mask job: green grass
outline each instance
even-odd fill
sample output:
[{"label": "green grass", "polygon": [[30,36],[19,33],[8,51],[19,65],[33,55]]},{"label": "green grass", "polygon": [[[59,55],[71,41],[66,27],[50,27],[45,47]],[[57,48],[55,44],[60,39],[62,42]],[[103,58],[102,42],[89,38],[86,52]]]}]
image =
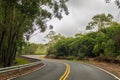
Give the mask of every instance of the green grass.
[{"label": "green grass", "polygon": [[120,60],[120,54],[119,57],[118,55],[116,59],[119,60]]},{"label": "green grass", "polygon": [[91,64],[92,62],[88,60],[81,60],[83,59],[80,60],[76,59],[78,58],[73,56],[69,56],[68,55],[67,60],[75,62],[81,62]]},{"label": "green grass", "polygon": [[40,58],[43,58],[47,55],[40,55]]},{"label": "green grass", "polygon": [[21,65],[31,63],[27,60],[22,58],[16,58],[13,65]]}]

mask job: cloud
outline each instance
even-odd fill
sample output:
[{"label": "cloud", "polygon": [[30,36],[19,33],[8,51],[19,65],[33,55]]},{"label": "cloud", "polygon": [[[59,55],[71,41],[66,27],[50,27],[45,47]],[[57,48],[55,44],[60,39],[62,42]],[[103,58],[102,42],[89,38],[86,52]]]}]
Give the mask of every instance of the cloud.
[{"label": "cloud", "polygon": [[[56,33],[60,33],[65,36],[72,36],[76,34],[77,33],[85,32],[85,26],[86,26],[88,22],[90,22],[92,17],[97,14],[105,13],[108,14],[108,13],[112,14],[115,18],[115,19],[119,19],[117,18],[119,10],[117,8],[114,3],[114,2],[113,0],[110,4],[106,4],[105,1],[106,0],[69,0],[69,2],[67,3],[70,14],[68,16],[64,15],[63,19],[59,21],[58,19],[54,19],[48,22],[48,24],[52,24],[54,27],[54,29],[53,29]],[[43,42],[42,40],[44,39],[44,36],[50,31],[46,30],[48,31],[44,33],[41,33],[35,36],[30,39],[30,42],[40,43],[44,43]]]}]

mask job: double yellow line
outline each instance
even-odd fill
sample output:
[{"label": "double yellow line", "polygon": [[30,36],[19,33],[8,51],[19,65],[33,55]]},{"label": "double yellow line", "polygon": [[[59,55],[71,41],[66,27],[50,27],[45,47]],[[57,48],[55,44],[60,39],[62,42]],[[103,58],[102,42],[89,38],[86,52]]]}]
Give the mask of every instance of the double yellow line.
[{"label": "double yellow line", "polygon": [[64,73],[60,78],[59,80],[66,80],[70,72],[70,65],[66,63],[62,62],[62,63],[66,65],[66,69]]}]

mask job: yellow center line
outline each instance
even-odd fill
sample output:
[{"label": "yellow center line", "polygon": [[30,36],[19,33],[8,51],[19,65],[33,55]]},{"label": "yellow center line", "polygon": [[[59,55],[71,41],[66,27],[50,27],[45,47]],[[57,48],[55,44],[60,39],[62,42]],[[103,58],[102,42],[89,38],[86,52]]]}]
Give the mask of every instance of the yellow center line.
[{"label": "yellow center line", "polygon": [[59,80],[66,80],[70,72],[70,65],[66,63],[62,62],[62,63],[66,65],[66,69],[64,73],[60,78]]}]

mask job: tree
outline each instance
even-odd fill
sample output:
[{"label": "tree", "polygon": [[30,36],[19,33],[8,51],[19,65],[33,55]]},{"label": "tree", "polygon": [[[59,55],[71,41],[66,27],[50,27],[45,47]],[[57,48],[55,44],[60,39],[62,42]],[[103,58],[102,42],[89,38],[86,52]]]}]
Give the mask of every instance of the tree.
[{"label": "tree", "polygon": [[55,41],[54,40],[54,36],[57,34],[53,31],[51,31],[46,35],[46,39],[47,37],[50,41],[51,42]]},{"label": "tree", "polygon": [[118,60],[120,53],[120,34],[119,36],[120,32],[120,25],[113,25],[115,26],[111,26],[104,29],[102,29],[96,32],[93,32],[81,35],[77,34],[77,37],[71,38],[73,37],[69,38],[62,39],[55,43],[56,44],[51,47],[51,45],[48,52],[49,53],[48,55],[52,54],[52,55],[56,56],[60,57],[58,56],[63,56],[67,58],[67,59],[71,58],[75,57],[73,58],[80,59],[86,57],[99,57],[99,59],[113,59],[113,61],[116,57]]},{"label": "tree", "polygon": [[[57,34],[54,31],[51,31],[46,35],[46,38],[48,38],[49,39],[49,43],[48,43],[47,55],[53,54],[56,55],[56,56],[59,55],[59,54],[56,55],[57,50],[56,50],[56,46],[55,46],[58,43],[59,44],[59,40],[61,40],[65,38],[64,36],[61,35],[61,34]],[[60,55],[62,55],[61,52]]]},{"label": "tree", "polygon": [[[40,29],[41,32],[44,32],[47,26],[46,23],[49,20],[55,17],[59,18],[60,20],[62,17],[62,12],[65,12],[65,14],[68,14],[68,10],[65,4],[68,1],[66,0],[32,0],[0,0],[0,62],[2,66],[7,67],[5,66],[10,66],[13,62],[14,58],[15,60],[16,53],[20,44],[22,48],[22,43],[26,40],[24,39],[28,40],[30,35],[35,31],[38,29]],[[35,27],[35,25],[39,26],[40,27]]]},{"label": "tree", "polygon": [[100,14],[96,15],[93,17],[91,23],[90,21],[86,27],[86,31],[87,30],[95,29],[97,26],[98,31],[99,30],[106,27],[106,26],[110,26],[112,23],[113,16],[110,14],[107,15],[103,14]]},{"label": "tree", "polygon": [[82,37],[84,35],[82,33],[79,33],[75,34],[75,37]]},{"label": "tree", "polygon": [[49,39],[49,43],[55,44],[53,43],[55,43],[59,40],[66,38],[60,34],[61,33],[57,34],[53,31],[51,31],[46,35],[47,36],[45,37]]},{"label": "tree", "polygon": [[120,53],[120,29],[118,30],[117,30],[115,34],[113,39],[115,44],[116,50],[116,51]]},{"label": "tree", "polygon": [[72,52],[72,48],[71,43],[75,40],[72,38],[65,38],[67,39],[62,39],[58,41],[55,45],[56,53],[57,53],[56,56],[66,56],[73,55]]},{"label": "tree", "polygon": [[[118,7],[119,9],[120,7],[120,1],[119,0],[115,0],[116,7],[117,5]],[[112,1],[110,0],[104,0],[107,2],[105,3],[110,3]]]}]

